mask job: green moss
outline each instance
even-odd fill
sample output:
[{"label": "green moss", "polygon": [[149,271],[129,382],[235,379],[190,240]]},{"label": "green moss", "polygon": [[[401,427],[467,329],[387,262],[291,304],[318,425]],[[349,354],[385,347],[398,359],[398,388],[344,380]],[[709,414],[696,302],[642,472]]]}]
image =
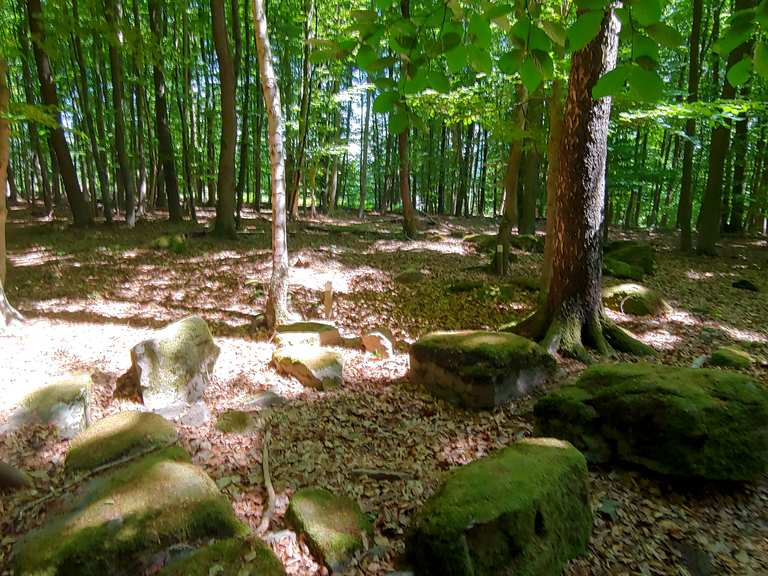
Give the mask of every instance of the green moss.
[{"label": "green moss", "polygon": [[510,245],[515,248],[527,252],[543,252],[544,248],[544,237],[530,234],[525,234],[521,235],[514,235],[510,237]]},{"label": "green moss", "polygon": [[245,533],[246,529],[236,518],[227,500],[219,492],[214,482],[199,468],[187,463],[188,455],[180,447],[172,447],[154,453],[118,469],[109,475],[91,481],[65,513],[48,521],[44,527],[29,534],[17,544],[15,556],[16,575],[54,576],[76,574],[80,576],[129,575],[138,573],[139,557],[161,549],[175,543],[205,538],[229,537]]},{"label": "green moss", "polygon": [[71,470],[88,470],[116,460],[130,453],[168,444],[176,441],[178,436],[174,425],[157,414],[137,412],[123,412],[102,419],[76,437],[71,444],[66,459],[66,469]]},{"label": "green moss", "polygon": [[439,490],[414,517],[407,541],[408,554],[419,572],[426,574],[486,575],[512,572],[517,576],[560,575],[564,562],[584,552],[591,527],[586,464],[582,455],[567,443],[550,439],[536,439],[518,443],[452,472]]},{"label": "green moss", "polygon": [[603,270],[604,274],[620,279],[626,279],[640,281],[644,278],[644,272],[642,268],[619,260],[612,257],[606,256],[603,265]]},{"label": "green moss", "polygon": [[655,271],[656,263],[655,254],[652,246],[648,243],[637,241],[614,241],[607,246],[605,250],[606,256],[619,261],[641,268],[645,274],[651,274]]},{"label": "green moss", "polygon": [[23,408],[33,413],[43,422],[48,422],[54,416],[53,409],[59,404],[69,405],[78,402],[87,402],[92,382],[89,374],[73,374],[53,384],[37,389],[25,397],[21,402]]},{"label": "green moss", "polygon": [[404,284],[413,284],[418,283],[425,279],[424,273],[417,269],[408,269],[396,275],[394,279],[397,283]]},{"label": "green moss", "polygon": [[363,546],[364,533],[369,538],[372,534],[372,526],[355,501],[348,497],[336,495],[323,488],[311,487],[301,489],[294,494],[290,501],[285,520],[299,533],[305,534],[309,546],[314,555],[333,570],[337,570],[345,564],[350,555]]},{"label": "green moss", "polygon": [[477,249],[483,252],[494,252],[497,242],[497,236],[488,234],[472,234],[464,237],[464,241],[475,245]]},{"label": "green moss", "polygon": [[712,353],[708,363],[713,366],[741,369],[749,368],[752,364],[754,360],[750,354],[742,350],[731,347],[722,347]]},{"label": "green moss", "polygon": [[573,385],[566,386],[538,401],[534,410],[537,432],[567,439],[594,461],[605,462],[612,460],[637,464],[659,473],[680,476],[700,477],[718,480],[750,480],[768,470],[768,391],[754,380],[742,374],[711,369],[676,368],[647,364],[607,364],[593,366],[586,370]]},{"label": "green moss", "polygon": [[218,541],[198,549],[190,554],[173,561],[161,570],[158,576],[208,576],[212,574],[220,574],[224,576],[283,576],[285,571],[281,563],[269,547],[262,542],[254,538],[235,538]]},{"label": "green moss", "polygon": [[482,288],[486,285],[484,282],[477,280],[462,280],[453,283],[447,287],[447,293],[458,294],[465,293],[474,291]]},{"label": "green moss", "polygon": [[612,309],[636,316],[662,315],[671,311],[671,307],[657,292],[642,285],[629,283],[605,287],[602,294],[604,304]]},{"label": "green moss", "polygon": [[236,410],[232,410],[220,414],[217,420],[216,427],[219,430],[226,433],[243,433],[252,430],[256,425],[256,421],[250,413]]}]

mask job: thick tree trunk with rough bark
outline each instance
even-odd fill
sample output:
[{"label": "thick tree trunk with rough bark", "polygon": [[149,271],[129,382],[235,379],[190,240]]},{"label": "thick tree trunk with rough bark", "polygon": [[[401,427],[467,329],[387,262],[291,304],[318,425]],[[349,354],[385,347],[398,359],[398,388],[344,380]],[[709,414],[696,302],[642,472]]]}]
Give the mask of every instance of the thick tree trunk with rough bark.
[{"label": "thick tree trunk with rough bark", "polygon": [[584,344],[592,345],[602,354],[609,353],[612,345],[623,350],[646,353],[650,350],[606,319],[601,301],[602,267],[602,243],[601,228],[604,197],[608,129],[611,106],[611,98],[592,99],[591,92],[599,77],[615,67],[618,49],[619,22],[611,9],[607,9],[599,34],[584,48],[573,55],[565,106],[556,199],[557,218],[554,226],[552,275],[545,301],[537,311],[515,327],[515,331],[532,338],[541,339],[544,346],[552,353],[559,350],[568,355],[587,359]]},{"label": "thick tree trunk with rough bark", "polygon": [[223,0],[211,0],[214,42],[219,66],[221,107],[221,126],[220,151],[218,175],[218,201],[216,207],[216,218],[215,231],[218,236],[234,237],[236,232],[234,215],[235,205],[235,183],[234,179],[235,163],[236,136],[235,97],[236,96],[234,63],[229,46],[225,12]]},{"label": "thick tree trunk with rough bark", "polygon": [[265,315],[267,324],[271,329],[288,319],[288,286],[289,272],[287,238],[285,170],[284,129],[279,88],[272,62],[272,55],[263,0],[253,0],[253,13],[262,89],[268,118],[269,150],[271,165],[272,203],[272,271]]},{"label": "thick tree trunk with rough bark", "polygon": [[42,102],[53,110],[57,128],[49,132],[49,143],[57,159],[57,163],[63,179],[65,190],[72,214],[75,226],[82,227],[92,225],[92,217],[90,208],[81,189],[75,168],[61,122],[61,116],[58,97],[49,58],[44,48],[46,41],[46,37],[42,21],[42,8],[40,0],[27,0],[27,14],[29,26],[33,42],[33,48],[40,85]]}]

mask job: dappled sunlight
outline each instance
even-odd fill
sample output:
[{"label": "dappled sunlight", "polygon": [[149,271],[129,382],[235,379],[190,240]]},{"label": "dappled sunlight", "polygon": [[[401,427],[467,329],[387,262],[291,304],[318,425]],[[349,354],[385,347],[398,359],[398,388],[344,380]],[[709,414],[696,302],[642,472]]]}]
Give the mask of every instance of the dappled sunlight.
[{"label": "dappled sunlight", "polygon": [[467,244],[455,239],[447,239],[444,241],[436,241],[418,240],[409,242],[405,242],[397,240],[379,240],[373,243],[367,251],[371,253],[388,253],[405,252],[428,251],[444,254],[467,255],[471,251]]}]

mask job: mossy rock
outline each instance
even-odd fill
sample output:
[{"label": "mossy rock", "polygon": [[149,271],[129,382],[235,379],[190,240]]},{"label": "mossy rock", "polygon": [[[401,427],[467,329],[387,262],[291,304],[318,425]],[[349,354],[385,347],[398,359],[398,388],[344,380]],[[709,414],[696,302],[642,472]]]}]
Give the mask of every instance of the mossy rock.
[{"label": "mossy rock", "polygon": [[714,351],[711,355],[708,361],[708,365],[728,368],[745,369],[750,367],[754,361],[753,357],[745,351],[732,347],[723,347]]},{"label": "mossy rock", "polygon": [[70,445],[66,460],[66,468],[71,471],[89,470],[117,460],[122,457],[151,448],[168,445],[177,441],[178,435],[173,424],[157,414],[133,411],[115,414],[98,421],[76,437]]},{"label": "mossy rock", "polygon": [[216,428],[220,431],[226,433],[232,433],[243,434],[251,432],[257,427],[256,419],[248,412],[236,410],[230,410],[219,415],[216,424]]},{"label": "mossy rock", "polygon": [[512,235],[510,238],[510,246],[522,251],[532,253],[543,253],[545,240],[543,236],[539,236],[532,234],[523,234],[521,235]]},{"label": "mossy rock", "polygon": [[635,316],[657,316],[669,313],[672,307],[655,291],[642,285],[631,283],[617,285],[603,288],[602,295],[604,304],[611,309]]},{"label": "mossy rock", "polygon": [[497,244],[497,236],[494,234],[471,234],[464,237],[464,241],[474,245],[478,251],[485,252],[494,252]]},{"label": "mossy rock", "polygon": [[455,282],[448,286],[447,292],[453,294],[459,294],[471,292],[482,288],[485,286],[485,282],[478,280],[461,280],[456,282]]},{"label": "mossy rock", "polygon": [[[282,337],[284,335],[294,339],[290,344],[301,344],[314,343],[314,339],[307,335],[311,334],[315,334],[321,346],[336,346],[342,344],[342,339],[339,330],[336,325],[332,322],[324,320],[310,320],[304,321],[292,322],[280,325],[276,329],[276,336]],[[302,336],[295,336],[300,333]]]},{"label": "mossy rock", "polygon": [[193,403],[201,399],[204,391],[210,383],[210,378],[220,351],[219,347],[214,343],[212,335],[205,320],[197,316],[191,316],[173,323],[158,331],[154,337],[138,344],[131,349],[132,370],[138,380],[144,404],[152,408],[162,408],[178,402]]},{"label": "mossy rock", "polygon": [[537,438],[521,441],[452,472],[437,491],[414,516],[406,542],[407,553],[418,574],[430,575],[481,576],[503,574],[519,576],[559,576],[567,560],[585,553],[592,523],[585,458],[569,443],[553,439]]},{"label": "mossy rock", "polygon": [[533,292],[541,290],[541,278],[537,276],[525,275],[514,275],[509,279],[513,289],[517,287]]},{"label": "mossy rock", "polygon": [[152,244],[153,248],[164,250],[170,250],[177,253],[181,253],[184,252],[187,246],[186,241],[186,236],[182,234],[177,234],[173,235],[166,235],[158,237]]},{"label": "mossy rock", "polygon": [[30,424],[53,425],[58,431],[60,436],[64,438],[71,438],[75,436],[85,428],[87,424],[92,381],[90,375],[83,373],[76,373],[64,377],[53,383],[34,390],[22,399],[19,406],[9,419],[2,431],[10,431],[18,429]]},{"label": "mossy rock", "polygon": [[563,387],[538,401],[534,409],[537,433],[559,437],[570,441],[593,462],[621,462],[637,465],[658,473],[672,476],[741,481],[757,479],[768,469],[768,389],[744,374],[714,369],[679,368],[639,363],[595,365],[589,368],[572,384]]},{"label": "mossy rock", "polygon": [[645,274],[653,274],[656,267],[656,259],[654,250],[652,246],[645,242],[628,240],[622,241],[614,241],[608,244],[605,249],[606,257],[623,262],[642,269]]},{"label": "mossy rock", "polygon": [[357,502],[345,496],[336,495],[326,489],[317,487],[307,487],[297,491],[290,500],[285,520],[297,533],[305,535],[309,547],[315,557],[334,571],[342,570],[352,555],[364,546],[364,537],[370,541],[373,531],[369,520],[361,510]]},{"label": "mossy rock", "polygon": [[272,360],[278,372],[295,377],[305,386],[324,390],[338,388],[343,384],[343,358],[341,354],[333,350],[324,349],[312,346],[291,346],[277,349],[273,352]]},{"label": "mossy rock", "polygon": [[187,462],[189,456],[178,446],[155,452],[88,483],[63,514],[48,520],[43,527],[30,533],[17,543],[15,551],[15,573],[19,576],[101,576],[105,575],[126,576],[142,573],[142,565],[152,554],[178,543],[214,538],[226,538],[245,534],[248,530],[236,518],[229,503],[202,469]]},{"label": "mossy rock", "polygon": [[452,403],[471,409],[491,409],[531,391],[545,382],[554,370],[555,360],[538,344],[514,334],[483,331],[460,331],[456,332],[435,332],[421,338],[410,347],[410,377],[412,382],[423,385],[429,392]]},{"label": "mossy rock", "polygon": [[200,548],[169,563],[159,572],[158,576],[209,576],[213,574],[219,574],[223,576],[285,576],[285,571],[281,563],[272,550],[268,546],[258,539],[252,538],[233,538],[218,541]]},{"label": "mossy rock", "polygon": [[413,269],[408,269],[396,275],[394,279],[396,283],[403,284],[414,284],[419,283],[424,280],[426,276],[421,270]]},{"label": "mossy rock", "polygon": [[605,256],[603,264],[603,274],[619,279],[624,279],[638,281],[642,281],[645,275],[644,271],[641,267],[624,262],[608,256]]}]

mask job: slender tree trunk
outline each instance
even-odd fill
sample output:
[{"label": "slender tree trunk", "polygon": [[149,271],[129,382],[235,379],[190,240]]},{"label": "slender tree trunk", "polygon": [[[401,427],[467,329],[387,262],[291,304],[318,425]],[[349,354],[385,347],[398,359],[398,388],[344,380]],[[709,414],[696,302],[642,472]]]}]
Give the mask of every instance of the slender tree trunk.
[{"label": "slender tree trunk", "polygon": [[272,62],[272,53],[269,41],[266,17],[263,0],[253,0],[253,13],[262,87],[268,118],[269,144],[271,167],[272,193],[272,273],[267,301],[266,320],[269,327],[273,328],[288,319],[288,277],[289,273],[286,216],[285,165],[285,153],[283,145],[284,129],[280,99],[280,93]]},{"label": "slender tree trunk", "polygon": [[249,14],[248,7],[249,3],[245,2],[244,6],[246,26],[245,27],[245,76],[243,84],[243,102],[241,114],[242,118],[241,124],[239,169],[237,185],[237,195],[236,222],[237,228],[241,228],[241,214],[244,198],[244,194],[247,188],[249,139],[248,124],[250,113],[250,98],[251,86],[250,73],[251,69],[250,62],[250,49],[251,39],[250,35],[251,27],[248,22]]},{"label": "slender tree trunk", "polygon": [[[167,197],[169,216],[171,222],[182,222],[182,211],[181,207],[172,137],[169,127],[166,94],[166,88],[162,61],[156,59],[153,63],[153,79],[155,94],[155,116],[158,144],[158,156],[163,168],[165,196]],[[162,37],[158,11],[158,0],[148,0],[150,26],[155,42],[159,44]]]},{"label": "slender tree trunk", "polygon": [[602,354],[610,351],[609,342],[618,348],[639,352],[648,352],[648,348],[636,341],[605,318],[601,301],[602,267],[602,253],[601,216],[603,211],[608,128],[611,105],[611,98],[591,99],[592,89],[600,76],[615,67],[618,50],[619,22],[610,7],[606,12],[599,34],[586,47],[573,55],[564,114],[557,193],[557,218],[554,233],[552,277],[546,299],[536,312],[516,327],[516,331],[533,338],[543,338],[543,345],[552,352],[560,350],[567,354],[586,359],[584,343],[591,344]]},{"label": "slender tree trunk", "polygon": [[439,157],[439,171],[437,197],[437,214],[441,215],[445,213],[445,150],[447,131],[445,124],[443,122],[441,130],[441,139]]},{"label": "slender tree trunk", "polygon": [[61,122],[61,113],[50,61],[44,48],[46,41],[46,37],[43,27],[43,19],[42,8],[40,0],[27,0],[27,16],[33,43],[33,47],[40,85],[42,102],[53,109],[57,127],[49,132],[49,140],[50,146],[57,158],[59,170],[61,171],[67,197],[73,216],[75,226],[82,227],[92,225],[92,217],[90,209],[81,189]]},{"label": "slender tree trunk", "polygon": [[218,236],[234,237],[236,232],[234,218],[235,200],[234,177],[235,166],[236,132],[235,102],[236,96],[234,62],[230,51],[223,0],[211,0],[214,42],[218,61],[221,87],[221,106],[222,132],[220,142],[220,152],[218,178],[218,198],[215,230]]},{"label": "slender tree trunk", "polygon": [[[398,136],[399,168],[400,194],[402,203],[403,215],[403,230],[407,238],[411,239],[415,237],[417,232],[417,226],[413,207],[410,194],[410,169],[409,146],[409,135],[410,129],[406,128]],[[401,0],[401,14],[403,19],[410,20],[410,0]],[[405,66],[405,74],[406,78],[410,77],[407,63]]]},{"label": "slender tree trunk", "polygon": [[371,103],[371,93],[366,89],[364,111],[365,109],[363,128],[361,152],[360,175],[360,199],[358,213],[358,218],[362,219],[364,217],[367,186],[368,143],[369,137],[369,126]]},{"label": "slender tree trunk", "polygon": [[[546,203],[546,231],[544,253],[542,268],[542,284],[540,294],[544,297],[549,291],[552,274],[552,268],[555,234],[555,227],[557,219],[557,191],[559,168],[559,154],[563,123],[562,81],[556,78],[552,84],[552,89],[549,110],[549,135],[547,147],[547,162],[548,160],[546,187],[547,196]],[[608,225],[607,218],[605,224],[606,230]]]},{"label": "slender tree trunk", "polygon": [[536,204],[539,194],[539,171],[541,156],[537,147],[535,134],[541,130],[543,118],[543,107],[538,99],[532,99],[528,108],[527,129],[534,135],[530,140],[525,156],[524,170],[524,183],[523,192],[520,204],[520,214],[518,230],[518,234],[535,234],[536,226]]},{"label": "slender tree trunk", "polygon": [[733,233],[743,233],[744,227],[745,188],[746,180],[746,168],[748,145],[748,118],[745,112],[736,117],[733,141],[733,171],[731,201],[731,208],[726,230]]}]

